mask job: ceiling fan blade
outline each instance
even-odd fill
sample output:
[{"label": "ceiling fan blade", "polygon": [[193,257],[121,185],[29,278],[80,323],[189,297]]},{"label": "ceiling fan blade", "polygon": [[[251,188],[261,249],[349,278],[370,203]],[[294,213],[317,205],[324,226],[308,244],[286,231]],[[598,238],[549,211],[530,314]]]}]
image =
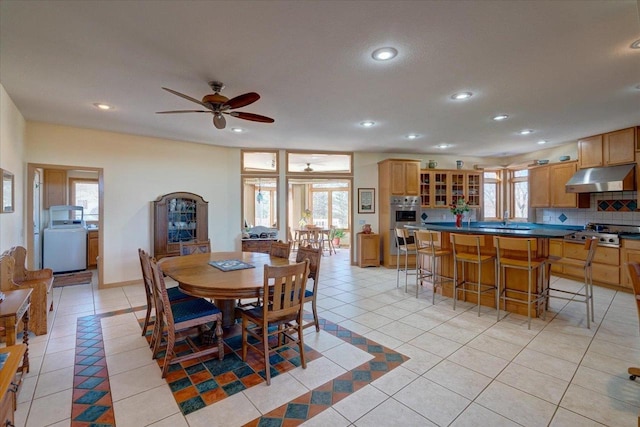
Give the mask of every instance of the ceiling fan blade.
[{"label": "ceiling fan blade", "polygon": [[218,113],[215,113],[213,119],[214,126],[218,129],[224,129],[226,125],[226,120],[222,114]]},{"label": "ceiling fan blade", "polygon": [[260,95],[254,92],[249,92],[238,96],[231,99],[224,103],[224,106],[228,107],[228,109],[234,109],[246,106],[251,104],[255,102],[260,99]]},{"label": "ceiling fan blade", "polygon": [[164,111],[156,112],[156,114],[164,114],[183,113],[212,113],[212,111],[210,110],[174,110],[172,111]]},{"label": "ceiling fan blade", "polygon": [[231,112],[227,114],[229,114],[234,117],[247,120],[266,123],[273,123],[274,119],[264,116],[250,113],[238,112]]},{"label": "ceiling fan blade", "polygon": [[210,108],[208,106],[199,100],[196,99],[189,96],[173,90],[165,87],[161,88],[173,94],[193,102],[203,106],[203,107],[208,108]]}]

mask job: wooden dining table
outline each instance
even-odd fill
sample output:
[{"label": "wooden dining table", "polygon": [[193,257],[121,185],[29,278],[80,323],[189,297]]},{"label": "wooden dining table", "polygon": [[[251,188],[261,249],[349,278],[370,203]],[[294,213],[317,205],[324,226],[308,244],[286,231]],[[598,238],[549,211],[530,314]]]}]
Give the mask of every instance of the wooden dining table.
[{"label": "wooden dining table", "polygon": [[[235,322],[235,309],[238,299],[260,297],[264,286],[264,265],[270,265],[279,266],[292,264],[295,262],[285,258],[273,257],[268,254],[253,252],[213,252],[207,253],[163,258],[158,263],[163,273],[177,282],[182,291],[193,296],[212,298],[223,314],[223,327],[227,328],[232,326]],[[249,264],[255,267],[236,270],[224,271],[208,263],[214,261],[226,261],[229,260],[237,260]]]}]

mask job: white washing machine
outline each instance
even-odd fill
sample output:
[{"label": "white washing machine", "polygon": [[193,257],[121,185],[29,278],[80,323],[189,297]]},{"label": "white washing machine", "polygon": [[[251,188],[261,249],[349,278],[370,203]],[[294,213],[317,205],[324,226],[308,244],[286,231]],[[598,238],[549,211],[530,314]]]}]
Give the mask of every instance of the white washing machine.
[{"label": "white washing machine", "polygon": [[52,269],[54,273],[86,270],[87,238],[87,230],[83,218],[83,208],[79,206],[61,205],[49,207],[49,226],[44,229],[43,242],[43,267]]}]

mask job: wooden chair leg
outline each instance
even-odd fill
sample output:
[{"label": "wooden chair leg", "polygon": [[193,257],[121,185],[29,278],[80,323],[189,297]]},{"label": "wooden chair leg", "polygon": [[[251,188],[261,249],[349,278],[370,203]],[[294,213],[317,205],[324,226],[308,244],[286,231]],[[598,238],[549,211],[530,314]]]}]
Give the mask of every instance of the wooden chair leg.
[{"label": "wooden chair leg", "polygon": [[319,324],[319,320],[317,310],[315,297],[312,302],[312,309],[315,326],[316,332],[318,332],[320,331]]},{"label": "wooden chair leg", "polygon": [[306,369],[306,363],[304,351],[303,336],[303,329],[301,324],[298,324],[297,333],[298,331],[298,338],[299,350],[301,358],[301,365],[303,369]]},{"label": "wooden chair leg", "polygon": [[270,375],[269,349],[268,340],[268,328],[265,322],[265,324],[263,327],[262,333],[264,357],[265,370],[266,378],[267,385],[270,385],[271,376]]},{"label": "wooden chair leg", "polygon": [[246,317],[242,316],[242,349],[241,354],[243,362],[244,361],[246,361],[247,349],[247,325],[248,321]]}]

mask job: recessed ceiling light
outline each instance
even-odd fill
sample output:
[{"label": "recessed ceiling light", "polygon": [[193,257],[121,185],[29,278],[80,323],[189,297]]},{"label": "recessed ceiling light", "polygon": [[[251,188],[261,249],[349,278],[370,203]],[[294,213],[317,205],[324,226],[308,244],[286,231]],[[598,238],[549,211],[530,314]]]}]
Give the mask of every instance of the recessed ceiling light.
[{"label": "recessed ceiling light", "polygon": [[464,100],[469,98],[473,96],[473,93],[469,92],[460,92],[452,95],[451,98],[455,100]]},{"label": "recessed ceiling light", "polygon": [[442,143],[443,144],[439,144],[435,147],[441,149],[445,149],[450,147],[450,144]]},{"label": "recessed ceiling light", "polygon": [[383,47],[385,48],[380,48],[373,51],[372,55],[373,59],[380,61],[386,61],[392,59],[396,56],[397,56],[398,52],[395,48],[391,47]]},{"label": "recessed ceiling light", "polygon": [[639,39],[635,41],[630,45],[630,48],[635,49],[640,49],[640,39]]},{"label": "recessed ceiling light", "polygon": [[412,140],[415,139],[419,138],[421,136],[418,134],[411,134],[407,135],[407,138]]},{"label": "recessed ceiling light", "polygon": [[231,131],[236,133],[240,133],[244,132],[244,129],[240,128],[234,128],[236,127],[232,128],[231,127]]},{"label": "recessed ceiling light", "polygon": [[101,110],[109,110],[113,109],[113,107],[107,104],[101,103],[94,103],[93,105],[97,108]]},{"label": "recessed ceiling light", "polygon": [[528,135],[533,133],[534,131],[530,129],[524,129],[519,132],[520,135]]},{"label": "recessed ceiling light", "polygon": [[509,116],[505,114],[501,114],[493,117],[493,120],[497,121],[501,121],[506,120]]},{"label": "recessed ceiling light", "polygon": [[536,142],[538,143],[536,144],[542,145],[547,143],[549,141],[545,140],[540,140]]},{"label": "recessed ceiling light", "polygon": [[371,127],[375,125],[375,122],[373,121],[364,121],[360,123],[361,126],[366,127]]}]

